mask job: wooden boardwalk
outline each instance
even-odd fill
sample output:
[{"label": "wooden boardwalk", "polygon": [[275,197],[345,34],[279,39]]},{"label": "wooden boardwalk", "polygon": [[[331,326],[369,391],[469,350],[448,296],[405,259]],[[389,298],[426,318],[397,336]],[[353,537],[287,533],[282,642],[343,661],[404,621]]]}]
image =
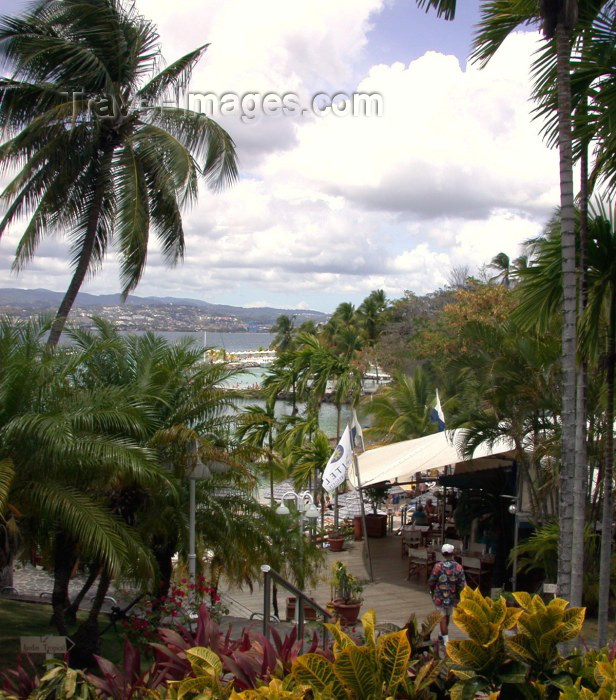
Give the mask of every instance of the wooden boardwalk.
[{"label": "wooden boardwalk", "polygon": [[[333,563],[338,560],[346,564],[348,571],[364,582],[362,613],[370,609],[375,610],[377,623],[391,623],[401,626],[405,624],[410,614],[415,613],[420,621],[435,609],[425,582],[406,581],[408,558],[401,558],[401,539],[393,534],[383,538],[369,538],[373,567],[374,581],[370,582],[367,568],[363,555],[364,542],[345,541],[345,550],[338,553],[332,553],[327,550],[325,565],[321,573],[320,581],[308,591],[312,598],[323,607],[331,598],[330,574]],[[261,587],[255,587],[252,592],[222,585],[222,590],[227,592],[232,599],[252,612],[263,613],[263,592]],[[464,636],[450,623],[450,638],[461,638]],[[280,613],[284,618],[284,601],[286,594],[279,591]],[[433,636],[438,634],[436,629]]]}]

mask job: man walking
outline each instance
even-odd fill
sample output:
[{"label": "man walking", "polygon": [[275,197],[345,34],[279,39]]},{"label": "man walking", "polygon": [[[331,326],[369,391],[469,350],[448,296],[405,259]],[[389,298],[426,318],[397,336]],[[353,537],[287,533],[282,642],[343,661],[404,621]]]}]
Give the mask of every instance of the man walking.
[{"label": "man walking", "polygon": [[448,626],[453,609],[459,601],[460,592],[466,584],[463,567],[453,559],[454,546],[446,543],[441,548],[444,560],[436,563],[429,578],[428,583],[435,605],[441,612],[440,628],[441,634],[438,639],[445,645],[448,641]]}]

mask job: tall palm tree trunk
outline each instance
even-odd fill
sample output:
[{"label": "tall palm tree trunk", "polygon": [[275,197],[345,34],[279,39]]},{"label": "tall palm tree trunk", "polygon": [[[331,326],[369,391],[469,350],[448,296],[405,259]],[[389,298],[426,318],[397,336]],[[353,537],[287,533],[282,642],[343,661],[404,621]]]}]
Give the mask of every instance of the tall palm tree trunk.
[{"label": "tall palm tree trunk", "polygon": [[102,211],[102,206],[105,194],[109,184],[109,173],[115,148],[114,144],[110,143],[102,156],[101,165],[97,173],[97,182],[87,222],[87,226],[77,265],[67,291],[62,301],[54,319],[47,342],[47,347],[52,348],[57,345],[77,296],[89,269]]},{"label": "tall palm tree trunk", "polygon": [[74,645],[70,653],[70,661],[72,667],[86,668],[94,664],[94,654],[99,651],[99,632],[98,617],[101,610],[111,582],[111,579],[106,569],[103,569],[92,605],[87,618],[79,627],[72,637]]},{"label": "tall palm tree trunk", "polygon": [[54,566],[54,578],[52,594],[52,622],[60,635],[67,635],[67,630],[65,612],[70,603],[68,592],[69,583],[72,571],[77,560],[75,542],[63,532],[59,531],[55,537]]},{"label": "tall palm tree trunk", "polygon": [[614,427],[614,402],[616,351],[616,287],[612,292],[610,311],[610,323],[607,352],[608,356],[607,373],[606,379],[607,391],[605,455],[603,478],[603,498],[599,584],[598,625],[598,643],[600,647],[607,645],[612,545],[613,492]]},{"label": "tall palm tree trunk", "polygon": [[576,328],[577,284],[575,258],[575,217],[573,187],[572,160],[570,59],[570,33],[565,26],[563,18],[559,18],[556,28],[558,102],[558,132],[560,171],[560,189],[562,245],[563,305],[562,341],[562,406],[561,469],[559,515],[560,529],[558,560],[558,576],[559,594],[566,599],[570,599],[573,526],[573,485],[575,470],[576,390]]},{"label": "tall palm tree trunk", "polygon": [[65,612],[67,622],[71,623],[75,623],[78,610],[81,603],[101,572],[101,567],[96,563],[90,566],[90,571],[87,579],[79,592],[73,599],[71,603]]},{"label": "tall palm tree trunk", "polygon": [[[586,490],[588,462],[587,435],[586,418],[587,414],[586,379],[587,367],[585,362],[581,357],[577,374],[576,415],[575,454],[575,471],[573,487],[573,520],[571,586],[570,596],[571,606],[578,607],[582,606],[585,547],[584,536],[586,509]],[[580,164],[581,174],[579,203],[580,217],[580,252],[579,275],[579,318],[584,314],[587,298],[587,282],[586,278],[587,260],[588,194],[588,143],[583,143]],[[586,112],[584,100],[580,110]]]},{"label": "tall palm tree trunk", "polygon": [[14,579],[14,564],[16,556],[16,553],[11,547],[6,555],[4,564],[0,569],[0,595],[3,591],[13,589]]}]

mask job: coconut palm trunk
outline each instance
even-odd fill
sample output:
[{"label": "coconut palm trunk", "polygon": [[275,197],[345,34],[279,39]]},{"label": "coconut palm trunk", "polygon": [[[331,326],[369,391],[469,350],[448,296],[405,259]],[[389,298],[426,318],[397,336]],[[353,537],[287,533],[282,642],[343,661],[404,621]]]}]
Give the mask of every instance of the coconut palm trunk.
[{"label": "coconut palm trunk", "polygon": [[560,595],[566,599],[570,599],[571,589],[572,555],[575,461],[576,407],[576,328],[577,284],[575,250],[575,216],[573,186],[572,159],[570,60],[570,32],[567,28],[564,16],[559,16],[555,33],[557,53],[558,113],[558,134],[559,150],[562,250],[563,302],[562,344],[562,400],[561,417],[562,423],[560,496],[559,511],[560,531],[558,559],[558,582]]},{"label": "coconut palm trunk", "polygon": [[52,325],[47,342],[49,348],[55,347],[58,343],[70,312],[89,269],[97,236],[97,231],[102,212],[103,202],[107,188],[109,187],[110,173],[115,147],[114,143],[110,142],[102,156],[100,166],[96,175],[97,179],[92,202],[87,221],[87,226],[77,264],[72,278],[66,293],[59,307]]},{"label": "coconut palm trunk", "polygon": [[607,645],[610,589],[610,582],[612,547],[613,489],[613,474],[614,440],[613,428],[614,422],[614,402],[616,351],[616,285],[613,285],[610,306],[610,316],[607,355],[608,355],[606,380],[607,394],[605,444],[605,454],[603,478],[603,499],[601,541],[599,576],[598,633],[598,645],[601,647]]},{"label": "coconut palm trunk", "polygon": [[[583,358],[579,363],[577,374],[575,454],[575,471],[573,487],[573,517],[571,581],[570,602],[573,607],[582,607],[585,549],[584,534],[586,510],[586,493],[588,461],[587,438],[587,412],[586,381],[587,367]],[[580,254],[578,287],[579,291],[579,308],[578,317],[582,318],[586,307],[587,297],[587,280],[586,275],[587,263],[588,195],[588,144],[583,142],[580,163],[580,192],[579,199],[580,221]],[[584,100],[580,109],[585,113],[586,107]]]},{"label": "coconut palm trunk", "polygon": [[77,560],[75,543],[68,535],[61,531],[56,534],[55,541],[54,564],[54,578],[52,594],[52,622],[60,635],[67,635],[67,630],[65,612],[70,603],[68,590],[71,574]]}]

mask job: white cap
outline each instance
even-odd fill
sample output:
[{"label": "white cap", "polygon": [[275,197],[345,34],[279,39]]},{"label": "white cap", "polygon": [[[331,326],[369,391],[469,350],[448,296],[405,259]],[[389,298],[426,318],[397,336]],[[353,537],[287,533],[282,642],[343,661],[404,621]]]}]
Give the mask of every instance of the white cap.
[{"label": "white cap", "polygon": [[444,554],[449,554],[453,553],[455,549],[454,545],[447,543],[446,543],[442,545],[441,552]]}]

